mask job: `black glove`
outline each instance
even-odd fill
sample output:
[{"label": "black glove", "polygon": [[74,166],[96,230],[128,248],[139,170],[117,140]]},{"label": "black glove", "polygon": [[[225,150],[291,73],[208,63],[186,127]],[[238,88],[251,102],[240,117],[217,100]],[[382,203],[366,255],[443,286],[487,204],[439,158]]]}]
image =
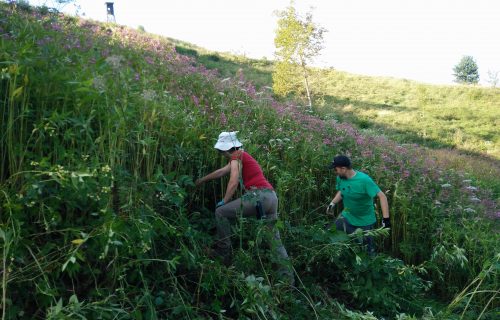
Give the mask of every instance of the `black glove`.
[{"label": "black glove", "polygon": [[383,218],[382,221],[382,227],[385,228],[389,228],[391,227],[391,223],[390,218]]}]

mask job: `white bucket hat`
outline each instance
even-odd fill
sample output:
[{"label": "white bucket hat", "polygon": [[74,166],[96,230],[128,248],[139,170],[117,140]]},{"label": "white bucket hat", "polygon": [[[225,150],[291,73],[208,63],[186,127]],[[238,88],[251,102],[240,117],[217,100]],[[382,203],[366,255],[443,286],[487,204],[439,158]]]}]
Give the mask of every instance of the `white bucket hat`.
[{"label": "white bucket hat", "polygon": [[214,148],[222,151],[226,151],[229,150],[234,147],[241,147],[242,143],[237,139],[236,135],[237,131],[233,131],[235,132],[223,132],[219,135],[217,143],[214,146]]}]

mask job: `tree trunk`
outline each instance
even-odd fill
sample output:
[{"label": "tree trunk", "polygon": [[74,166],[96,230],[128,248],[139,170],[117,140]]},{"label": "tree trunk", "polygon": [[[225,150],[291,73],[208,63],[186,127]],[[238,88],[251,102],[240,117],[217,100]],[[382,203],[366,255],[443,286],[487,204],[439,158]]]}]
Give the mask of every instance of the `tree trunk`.
[{"label": "tree trunk", "polygon": [[304,76],[306,92],[307,97],[308,101],[308,105],[309,109],[312,109],[312,102],[310,92],[308,77],[307,68],[306,70],[306,66],[303,62],[302,65]]}]

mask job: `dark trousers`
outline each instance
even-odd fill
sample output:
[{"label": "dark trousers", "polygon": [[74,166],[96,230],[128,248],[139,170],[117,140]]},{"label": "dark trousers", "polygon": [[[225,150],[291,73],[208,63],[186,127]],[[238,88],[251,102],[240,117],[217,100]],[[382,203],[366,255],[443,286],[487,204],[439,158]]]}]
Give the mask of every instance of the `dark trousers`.
[{"label": "dark trousers", "polygon": [[[346,232],[348,234],[352,234],[356,229],[360,229],[364,231],[373,229],[375,225],[376,224],[372,224],[367,226],[356,226],[352,225],[348,222],[346,218],[341,215],[340,215],[335,222],[337,230]],[[363,239],[363,244],[367,246],[367,250],[370,255],[374,254],[375,252],[375,248],[374,244],[373,237],[369,236],[364,236]]]}]

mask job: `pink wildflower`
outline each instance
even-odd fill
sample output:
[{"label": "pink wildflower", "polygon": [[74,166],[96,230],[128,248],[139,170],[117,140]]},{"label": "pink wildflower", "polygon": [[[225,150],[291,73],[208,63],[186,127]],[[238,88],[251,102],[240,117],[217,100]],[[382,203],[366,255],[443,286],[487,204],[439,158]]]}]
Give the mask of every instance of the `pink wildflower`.
[{"label": "pink wildflower", "polygon": [[194,95],[192,95],[192,99],[194,104],[198,107],[199,105],[199,99]]},{"label": "pink wildflower", "polygon": [[227,125],[227,119],[224,113],[225,112],[221,112],[220,117],[220,122],[223,126]]}]

